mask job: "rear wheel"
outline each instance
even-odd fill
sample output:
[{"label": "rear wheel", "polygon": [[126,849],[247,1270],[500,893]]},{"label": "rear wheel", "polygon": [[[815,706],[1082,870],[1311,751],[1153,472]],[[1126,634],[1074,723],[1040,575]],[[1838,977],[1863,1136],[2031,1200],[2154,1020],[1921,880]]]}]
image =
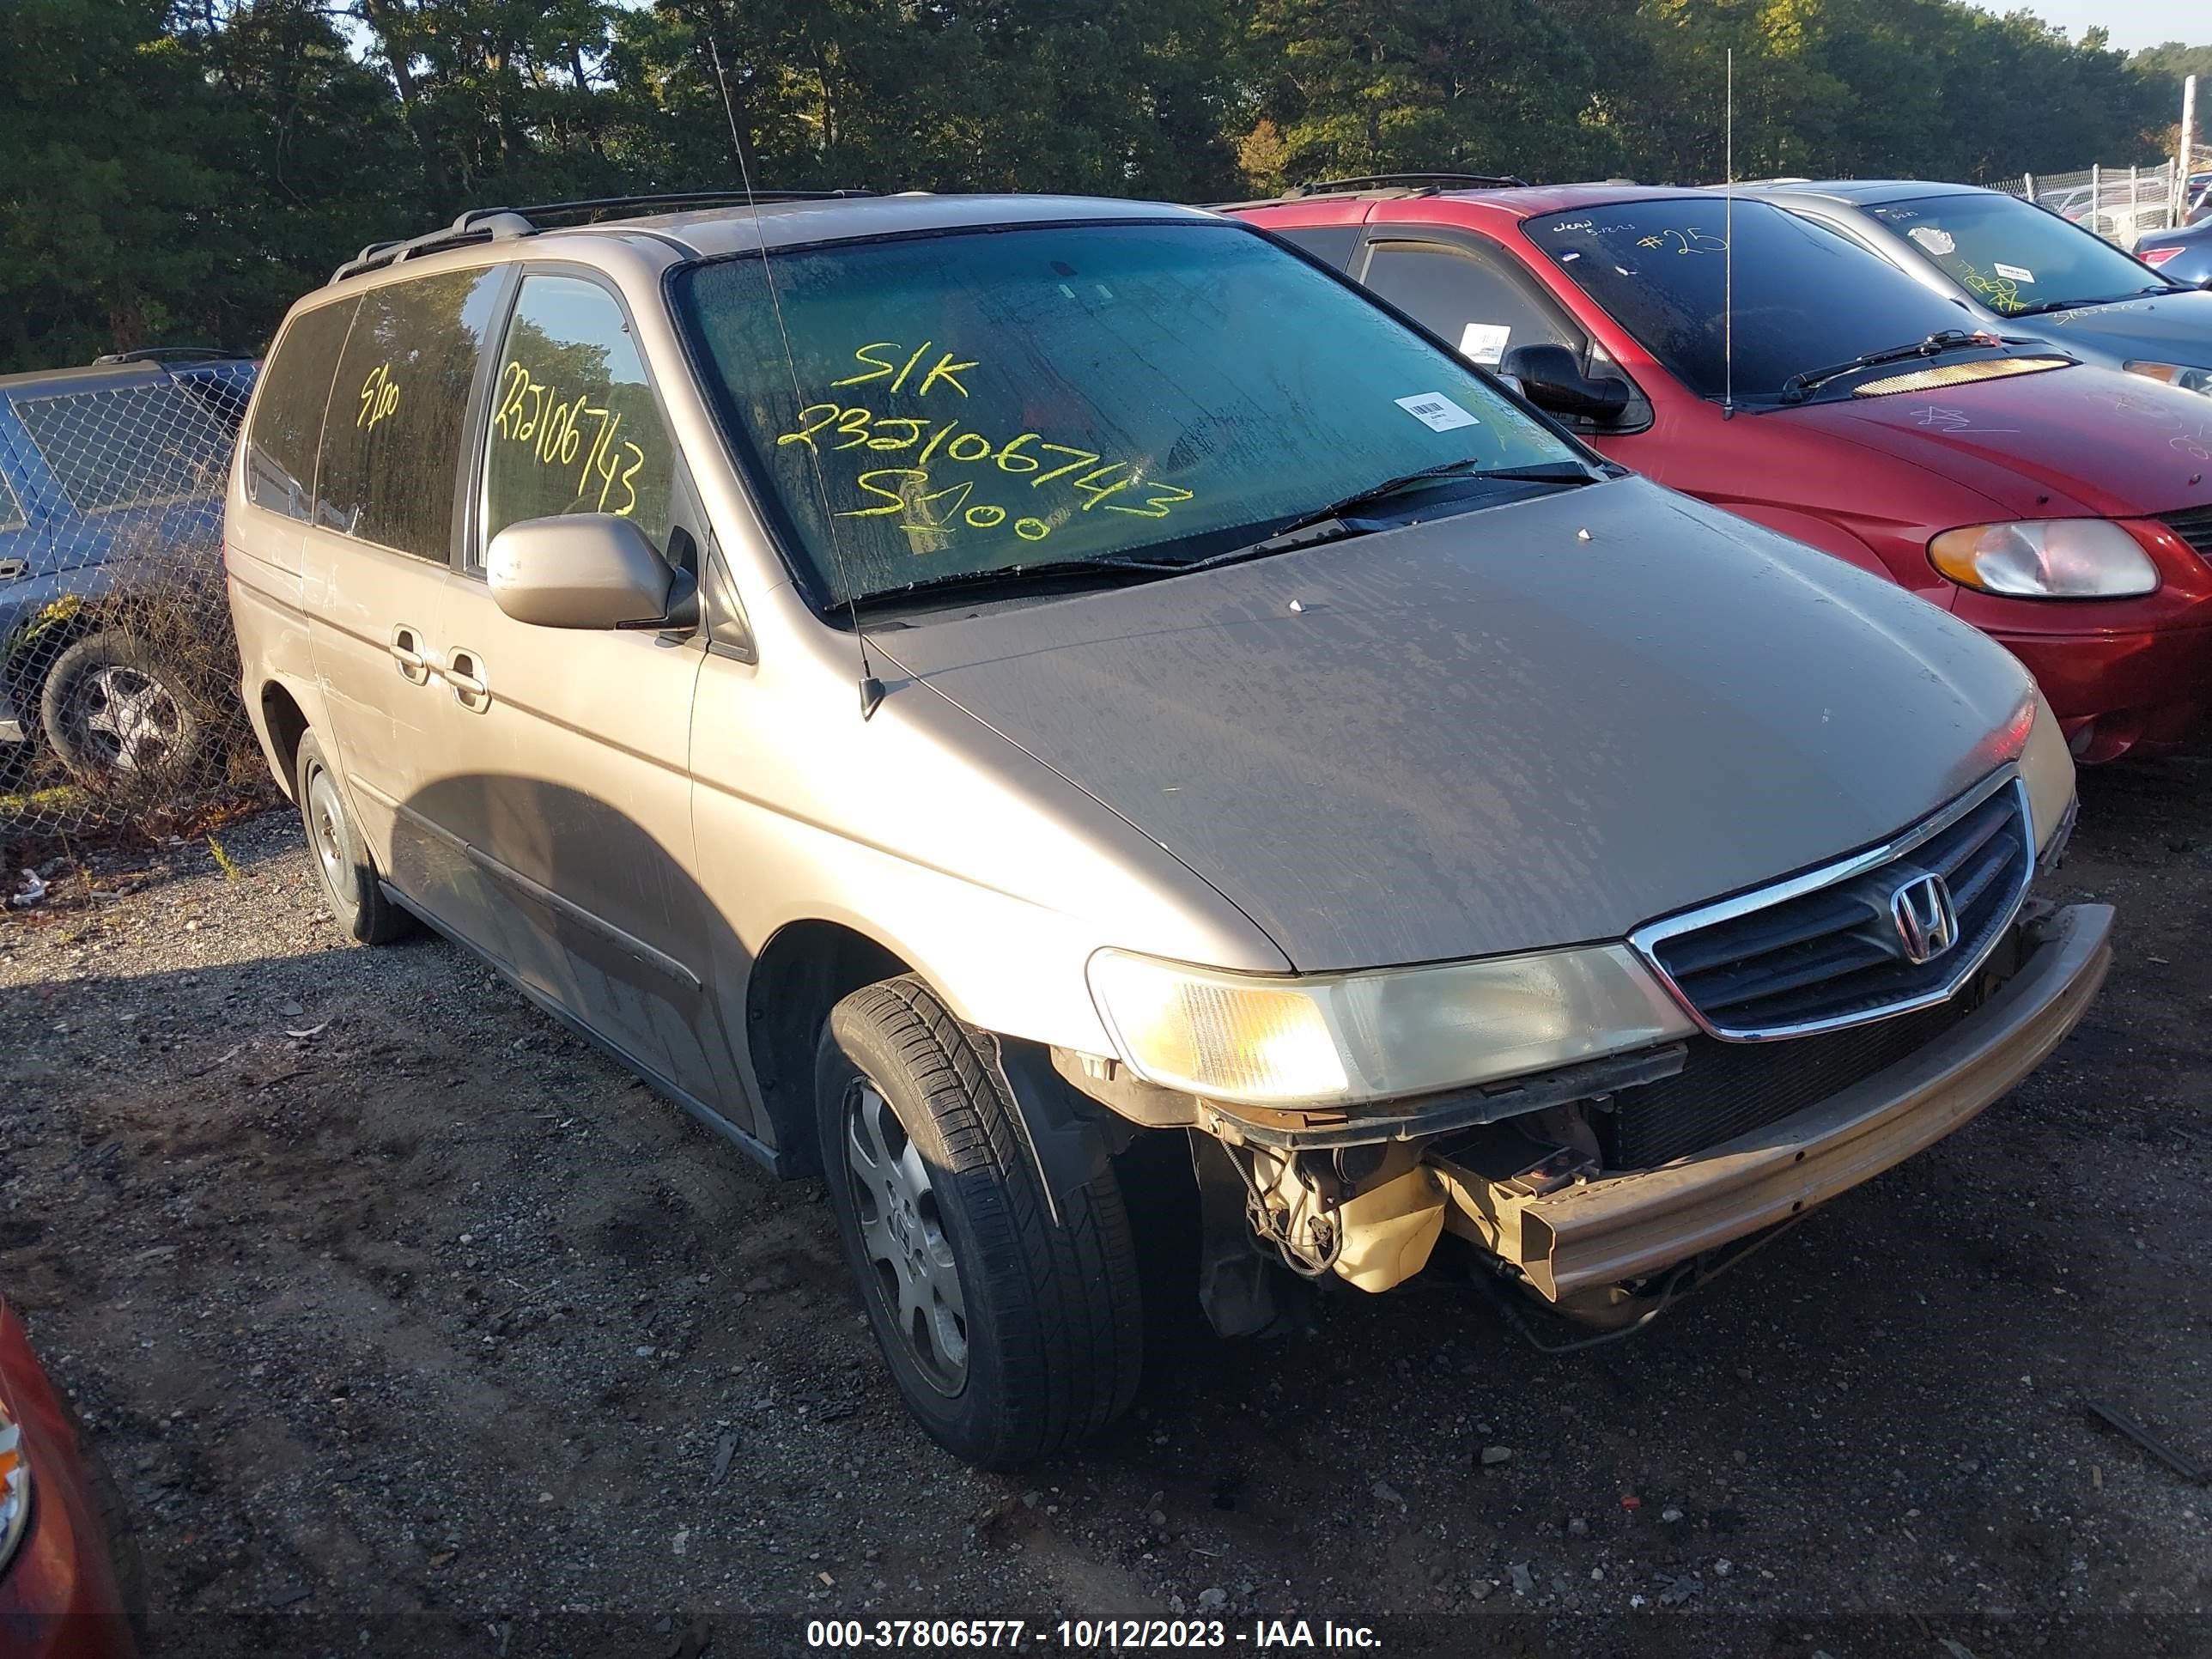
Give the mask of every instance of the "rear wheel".
[{"label": "rear wheel", "polygon": [[1011,1468],[1103,1431],[1128,1407],[1139,1381],[1144,1337],[1136,1258],[1120,1189],[1110,1170],[1061,1199],[1057,1224],[1009,1101],[984,1048],[919,979],[906,975],[855,991],[834,1009],[817,1051],[817,1099],[824,1174],[842,1242],[878,1341],[906,1405],[932,1437],[964,1460],[991,1468]]},{"label": "rear wheel", "polygon": [[302,815],[310,854],[328,910],[343,930],[356,941],[374,945],[391,942],[414,931],[413,918],[384,896],[372,855],[349,816],[334,773],[313,732],[301,738],[295,763],[295,798]]}]

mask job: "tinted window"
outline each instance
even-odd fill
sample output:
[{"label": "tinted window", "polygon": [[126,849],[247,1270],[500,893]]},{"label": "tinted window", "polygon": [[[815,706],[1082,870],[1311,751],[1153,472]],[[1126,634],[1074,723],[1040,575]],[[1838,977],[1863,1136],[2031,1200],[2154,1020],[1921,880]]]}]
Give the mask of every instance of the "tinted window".
[{"label": "tinted window", "polygon": [[234,441],[233,434],[197,395],[166,379],[161,382],[17,400],[15,410],[76,513],[91,514],[126,507],[155,506],[220,494]]},{"label": "tinted window", "polygon": [[1460,461],[1512,467],[1577,459],[1578,452],[1445,354],[1323,272],[1231,223],[1128,223],[937,235],[777,253],[773,271],[789,355],[757,258],[725,259],[678,275],[678,297],[716,399],[796,538],[817,593],[865,595],[1011,568],[1130,556],[1175,561],[1237,546],[1392,476]]},{"label": "tinted window", "polygon": [[21,529],[27,522],[24,512],[8,479],[0,475],[0,532]]},{"label": "tinted window", "polygon": [[609,513],[634,519],[656,546],[666,550],[676,454],[621,307],[610,292],[593,283],[568,276],[533,275],[524,280],[492,396],[484,489],[484,540],[518,520],[575,513]]},{"label": "tinted window", "polygon": [[1357,226],[1343,227],[1300,228],[1267,228],[1275,234],[1340,271],[1348,268],[1359,241],[1359,231]]},{"label": "tinted window", "polygon": [[249,499],[259,507],[300,520],[309,519],[315,459],[336,367],[358,306],[348,301],[295,316],[282,337],[264,371],[246,442],[246,486]]},{"label": "tinted window", "polygon": [[1868,206],[1867,211],[1900,237],[1917,255],[1942,270],[1993,310],[2009,314],[2085,301],[2124,298],[2160,284],[2140,265],[2096,234],[2017,198],[1995,192],[1973,192]]},{"label": "tinted window", "polygon": [[1494,366],[1511,347],[1532,343],[1561,343],[1581,356],[1585,340],[1527,288],[1526,280],[1503,269],[1497,256],[1483,256],[1441,244],[1407,241],[1382,243],[1374,249],[1364,279],[1368,285],[1453,344],[1470,361]]},{"label": "tinted window", "polygon": [[461,452],[468,397],[491,315],[498,281],[495,268],[428,276],[366,293],[339,362],[324,430],[316,484],[316,522],[362,539],[428,559],[444,561],[450,554],[457,460]]},{"label": "tinted window", "polygon": [[[1776,401],[1790,376],[1972,325],[1969,315],[1869,252],[1778,208],[1739,198],[1734,204],[1733,392],[1741,401]],[[1718,398],[1727,385],[1724,305],[1729,262],[1724,203],[1717,198],[1680,198],[1618,204],[1524,222],[1523,229],[1575,282],[1698,396]]]}]

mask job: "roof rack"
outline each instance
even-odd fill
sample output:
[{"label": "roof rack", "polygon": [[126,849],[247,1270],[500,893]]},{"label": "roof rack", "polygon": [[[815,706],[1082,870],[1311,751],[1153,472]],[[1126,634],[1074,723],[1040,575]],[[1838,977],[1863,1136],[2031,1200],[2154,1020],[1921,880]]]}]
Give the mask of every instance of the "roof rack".
[{"label": "roof rack", "polygon": [[1333,191],[1397,187],[1425,191],[1439,191],[1454,188],[1506,188],[1526,187],[1529,181],[1518,176],[1449,172],[1408,172],[1401,173],[1381,173],[1330,179],[1295,186],[1286,193],[1296,197]]},{"label": "roof rack", "polygon": [[151,347],[101,355],[93,359],[93,366],[109,366],[141,362],[161,365],[240,361],[240,354],[217,348],[180,347]]},{"label": "roof rack", "polygon": [[584,198],[520,207],[488,207],[465,210],[449,225],[416,237],[370,244],[332,274],[331,284],[433,252],[486,241],[502,240],[534,234],[549,227],[541,221],[571,218],[590,224],[609,216],[633,217],[685,208],[746,205],[757,203],[860,198],[875,194],[866,189],[846,188],[819,191],[708,191]]}]

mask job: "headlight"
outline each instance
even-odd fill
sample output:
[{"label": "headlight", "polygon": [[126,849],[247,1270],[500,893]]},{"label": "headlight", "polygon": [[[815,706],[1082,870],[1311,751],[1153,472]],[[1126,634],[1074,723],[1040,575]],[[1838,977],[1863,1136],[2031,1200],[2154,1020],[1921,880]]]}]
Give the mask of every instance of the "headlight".
[{"label": "headlight", "polygon": [[2212,397],[2212,368],[2180,365],[2146,360],[2135,360],[2124,362],[2124,367],[2128,372],[2147,377],[2181,389]]},{"label": "headlight", "polygon": [[1281,1106],[1331,1106],[1431,1092],[1537,1071],[1687,1036],[1695,1025],[1625,945],[1607,945],[1443,965],[1356,974],[1267,978],[1191,967],[1110,949],[1095,953],[1087,970],[1092,996],[1123,1060],[1147,1081],[1227,1103]]},{"label": "headlight", "polygon": [[2040,854],[2062,827],[2075,791],[2075,768],[2058,719],[2039,690],[2035,694],[2033,720],[2018,760],[2019,770],[2027,789],[2032,824]]},{"label": "headlight", "polygon": [[27,1524],[31,1501],[29,1469],[21,1445],[21,1431],[3,1404],[0,1404],[0,1570],[4,1568],[17,1547]]},{"label": "headlight", "polygon": [[2160,586],[2157,569],[2142,547],[2121,526],[2106,520],[2052,520],[1962,527],[1940,533],[1929,543],[1929,559],[1939,573],[1964,586],[1991,594],[2036,598],[2117,598],[2148,594]]}]

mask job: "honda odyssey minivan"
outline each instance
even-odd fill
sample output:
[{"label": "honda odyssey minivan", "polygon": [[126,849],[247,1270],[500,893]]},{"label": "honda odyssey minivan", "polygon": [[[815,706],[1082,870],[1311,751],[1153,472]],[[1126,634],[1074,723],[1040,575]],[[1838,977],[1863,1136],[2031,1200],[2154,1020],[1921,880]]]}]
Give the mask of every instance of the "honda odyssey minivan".
[{"label": "honda odyssey minivan", "polygon": [[1243,224],[1163,205],[1044,197],[638,202],[627,219],[501,210],[359,258],[294,308],[258,386],[228,499],[228,563],[250,704],[275,774],[301,806],[325,897],[352,938],[380,943],[426,921],[776,1171],[819,1175],[889,1370],[927,1432],[967,1459],[1004,1468],[1104,1428],[1130,1403],[1144,1343],[1136,1239],[1197,1193],[1190,1295],[1227,1334],[1269,1326],[1293,1277],[1371,1292],[1446,1271],[1601,1325],[1644,1317],[1749,1241],[1931,1144],[2005,1093],[2078,1021],[2107,968],[2110,911],[2038,895],[2072,823],[2073,766],[2051,712],[2002,648],[1894,586],[1628,473],[1337,276]]}]

